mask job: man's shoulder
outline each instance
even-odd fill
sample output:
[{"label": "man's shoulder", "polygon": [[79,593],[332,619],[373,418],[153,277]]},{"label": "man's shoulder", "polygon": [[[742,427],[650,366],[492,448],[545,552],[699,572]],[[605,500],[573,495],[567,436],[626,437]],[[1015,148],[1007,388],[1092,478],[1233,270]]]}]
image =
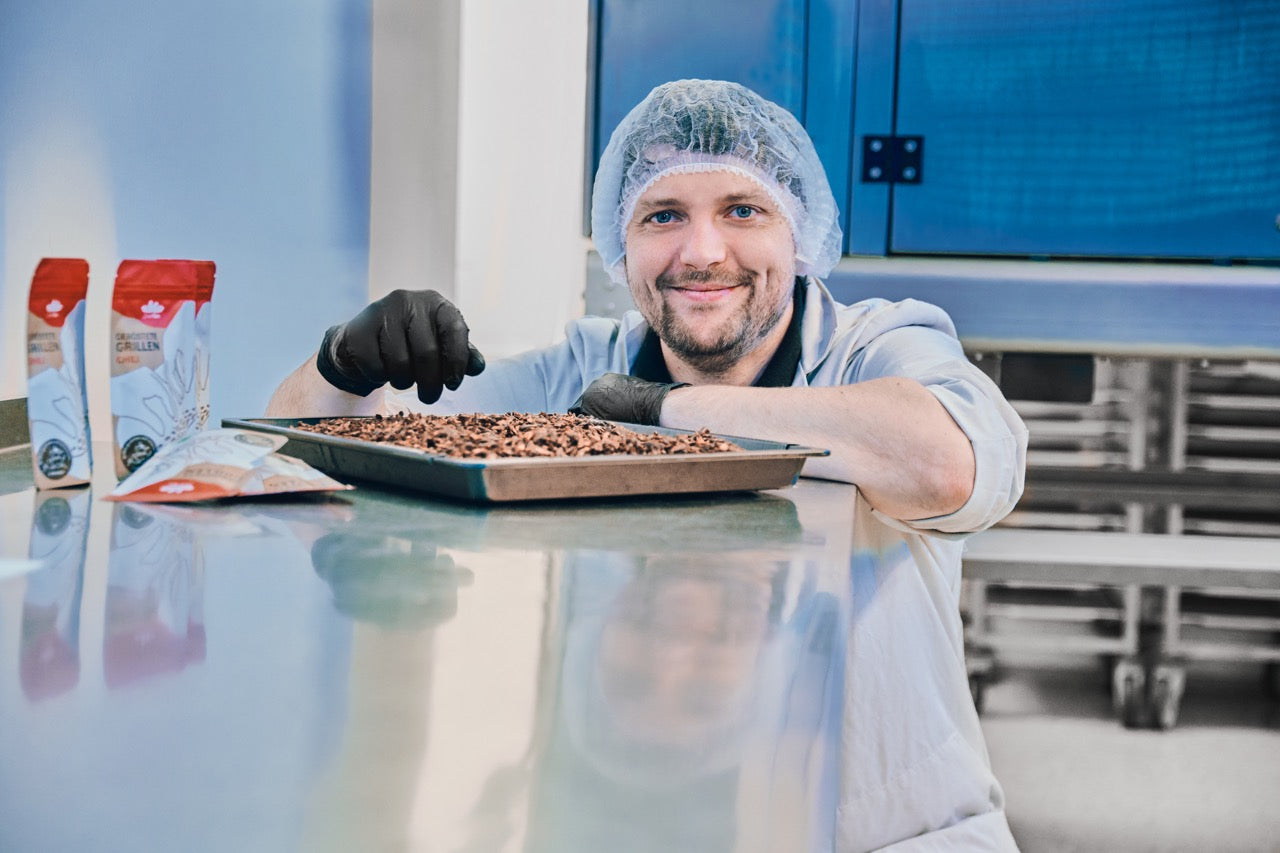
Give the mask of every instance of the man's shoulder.
[{"label": "man's shoulder", "polygon": [[850,303],[839,303],[820,282],[811,282],[811,288],[816,286],[817,293],[810,292],[810,296],[818,296],[808,304],[819,304],[823,313],[829,313],[828,323],[836,335],[843,337],[852,335],[865,341],[894,329],[912,326],[921,326],[935,329],[953,337],[957,335],[954,324],[944,309],[934,304],[911,298],[895,301],[873,296]]}]

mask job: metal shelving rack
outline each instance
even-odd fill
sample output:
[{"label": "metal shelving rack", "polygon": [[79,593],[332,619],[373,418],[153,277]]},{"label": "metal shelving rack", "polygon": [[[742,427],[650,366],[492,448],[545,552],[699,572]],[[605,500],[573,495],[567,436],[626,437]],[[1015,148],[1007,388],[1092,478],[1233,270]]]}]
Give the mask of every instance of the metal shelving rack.
[{"label": "metal shelving rack", "polygon": [[[1173,367],[1170,398],[1169,465],[1171,469],[1229,473],[1280,473],[1280,365],[1260,362],[1204,362],[1194,365],[1179,361]],[[1266,666],[1268,687],[1280,696],[1280,591],[1166,587],[1164,591],[1159,650],[1180,672],[1182,661],[1259,662]],[[1166,510],[1166,532],[1177,535],[1280,537],[1280,496],[1276,494],[1271,507],[1248,510],[1227,506],[1191,508],[1172,503]]]},{"label": "metal shelving rack", "polygon": [[[1280,496],[1232,490],[1232,482],[1280,472],[1280,365],[1268,363],[1132,359],[1098,359],[1093,398],[1088,404],[1012,400],[1030,430],[1027,494],[1000,527],[1029,530],[1156,533],[1174,536],[1280,537]],[[1020,650],[1099,656],[1108,667],[1117,713],[1126,725],[1165,728],[1175,725],[1189,661],[1245,661],[1266,663],[1272,689],[1280,688],[1280,571],[1278,564],[1276,590],[1137,585],[1118,572],[1115,583],[1095,584],[965,580],[963,604],[973,697],[981,710],[984,685],[997,674],[1000,653]],[[1037,488],[1041,474],[1051,473],[1064,485],[1078,472],[1079,488]],[[1140,489],[1091,488],[1086,483],[1107,480],[1147,483]],[[1193,481],[1200,487],[1193,490],[1178,486]]]}]

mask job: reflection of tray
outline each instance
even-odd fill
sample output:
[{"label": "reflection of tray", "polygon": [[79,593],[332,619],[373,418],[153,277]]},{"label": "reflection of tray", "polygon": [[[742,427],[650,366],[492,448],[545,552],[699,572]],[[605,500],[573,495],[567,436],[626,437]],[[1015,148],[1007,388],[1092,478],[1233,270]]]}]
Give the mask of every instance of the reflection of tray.
[{"label": "reflection of tray", "polygon": [[[744,449],[740,452],[648,456],[623,454],[580,457],[505,458],[484,460],[455,459],[410,448],[296,430],[296,424],[323,422],[324,418],[259,418],[255,419],[223,419],[222,426],[257,430],[283,435],[290,439],[279,451],[298,458],[333,476],[411,489],[437,495],[481,502],[498,502],[609,496],[735,491],[780,488],[794,484],[806,457],[826,455],[828,451],[762,440],[722,436]],[[624,425],[637,431],[677,435],[686,431],[655,427]]]}]

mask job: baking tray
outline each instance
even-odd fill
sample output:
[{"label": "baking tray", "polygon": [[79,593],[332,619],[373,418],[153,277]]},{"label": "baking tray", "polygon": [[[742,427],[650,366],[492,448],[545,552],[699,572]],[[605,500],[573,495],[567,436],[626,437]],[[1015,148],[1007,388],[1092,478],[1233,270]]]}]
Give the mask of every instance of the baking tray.
[{"label": "baking tray", "polygon": [[[222,419],[222,426],[256,430],[285,436],[289,441],[279,450],[335,477],[404,488],[439,496],[484,503],[619,496],[745,491],[780,488],[794,484],[807,457],[829,455],[826,450],[756,439],[721,436],[743,448],[741,452],[728,452],[655,456],[620,454],[579,457],[507,458],[476,460],[452,458],[407,447],[302,431],[296,425],[323,423],[327,418]],[[620,423],[633,431],[681,435],[691,431]]]}]

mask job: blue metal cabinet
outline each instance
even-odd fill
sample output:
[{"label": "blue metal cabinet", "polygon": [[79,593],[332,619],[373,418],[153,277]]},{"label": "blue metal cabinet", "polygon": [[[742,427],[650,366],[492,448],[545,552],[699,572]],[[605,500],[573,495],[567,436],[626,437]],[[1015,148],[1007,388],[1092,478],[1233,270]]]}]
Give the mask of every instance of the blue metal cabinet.
[{"label": "blue metal cabinet", "polygon": [[[900,253],[1233,259],[1280,257],[1280,5],[1273,0],[1187,2],[1180,0],[1058,0],[1052,3],[998,0],[960,6],[949,0],[881,1],[879,17],[889,21],[896,5],[898,50],[893,133],[923,136],[927,142],[923,182],[892,187],[888,252]],[[883,29],[864,32],[864,40],[892,36]]]},{"label": "blue metal cabinet", "polygon": [[[693,75],[738,80],[794,112],[810,131],[841,205],[847,252],[858,254],[950,254],[1000,256],[1197,259],[1280,259],[1280,5],[1273,0],[1186,3],[1181,0],[1058,0],[1052,3],[994,0],[960,6],[949,0],[760,0],[748,3],[720,0],[596,0],[595,96],[591,137],[592,171],[613,127],[655,84]],[[861,179],[863,141],[870,135],[921,135],[927,144],[920,184],[871,183]]]}]

